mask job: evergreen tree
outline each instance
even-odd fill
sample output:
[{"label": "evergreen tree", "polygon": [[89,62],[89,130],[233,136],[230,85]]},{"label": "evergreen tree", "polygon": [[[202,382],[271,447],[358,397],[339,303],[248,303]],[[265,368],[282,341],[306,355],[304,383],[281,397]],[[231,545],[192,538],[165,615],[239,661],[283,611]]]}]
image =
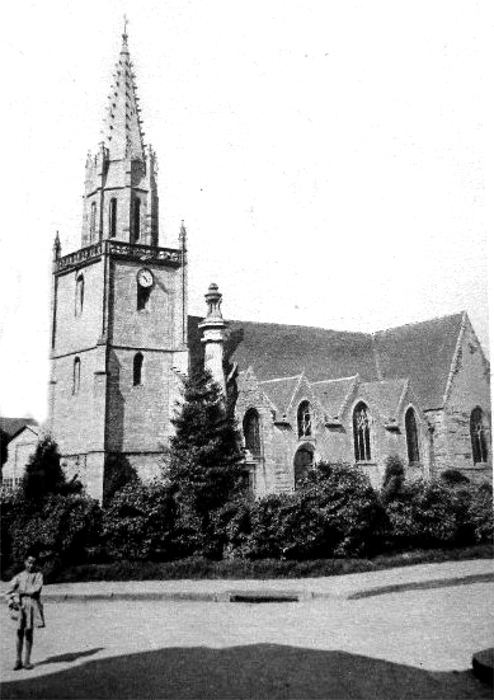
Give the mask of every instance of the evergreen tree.
[{"label": "evergreen tree", "polygon": [[27,501],[35,502],[43,500],[48,494],[59,494],[66,495],[80,491],[83,487],[75,478],[67,483],[61,464],[61,456],[59,452],[57,443],[50,437],[46,435],[37,445],[35,451],[29,459],[21,486],[24,497]]},{"label": "evergreen tree", "polygon": [[226,408],[224,398],[220,388],[206,371],[196,373],[184,381],[183,404],[179,413],[172,422],[177,433],[171,439],[167,477],[168,475],[178,503],[182,510],[189,508],[197,516],[204,532],[209,522],[209,513],[224,505],[236,492],[240,486],[243,456],[240,447],[234,419]]}]

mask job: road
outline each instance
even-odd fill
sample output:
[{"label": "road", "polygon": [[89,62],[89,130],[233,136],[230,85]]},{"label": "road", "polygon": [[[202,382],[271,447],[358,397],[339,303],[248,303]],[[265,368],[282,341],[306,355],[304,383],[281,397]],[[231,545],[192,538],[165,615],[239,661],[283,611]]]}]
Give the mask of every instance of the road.
[{"label": "road", "polygon": [[15,630],[9,626],[5,609],[2,620],[2,698],[424,698],[492,698],[492,690],[470,674],[472,653],[494,645],[494,583],[478,583],[466,585],[379,595],[357,600],[326,599],[308,602],[263,604],[188,602],[106,602],[46,604],[47,629],[36,631],[33,659],[35,670],[12,671]]}]

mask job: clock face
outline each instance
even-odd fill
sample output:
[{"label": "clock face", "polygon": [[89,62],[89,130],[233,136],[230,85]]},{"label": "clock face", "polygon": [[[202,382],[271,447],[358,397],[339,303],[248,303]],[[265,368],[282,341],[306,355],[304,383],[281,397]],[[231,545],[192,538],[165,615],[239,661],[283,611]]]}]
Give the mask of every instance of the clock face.
[{"label": "clock face", "polygon": [[147,288],[152,286],[154,282],[154,277],[152,272],[148,268],[144,268],[138,271],[137,280],[140,285]]}]

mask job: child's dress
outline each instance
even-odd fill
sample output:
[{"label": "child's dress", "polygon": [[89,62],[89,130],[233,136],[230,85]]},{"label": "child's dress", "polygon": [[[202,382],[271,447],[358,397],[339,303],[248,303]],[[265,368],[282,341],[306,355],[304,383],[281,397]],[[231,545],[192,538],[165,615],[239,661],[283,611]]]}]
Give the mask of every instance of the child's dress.
[{"label": "child's dress", "polygon": [[7,600],[19,603],[19,612],[17,620],[17,628],[22,630],[45,626],[44,614],[43,607],[40,600],[41,591],[43,584],[43,575],[39,572],[31,572],[23,571],[12,578],[6,593]]}]

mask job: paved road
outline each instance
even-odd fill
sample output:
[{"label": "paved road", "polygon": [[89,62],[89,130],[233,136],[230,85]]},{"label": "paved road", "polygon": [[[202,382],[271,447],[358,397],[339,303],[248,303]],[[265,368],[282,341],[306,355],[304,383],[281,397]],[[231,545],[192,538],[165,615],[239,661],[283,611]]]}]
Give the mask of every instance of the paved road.
[{"label": "paved road", "polygon": [[356,600],[329,599],[292,603],[253,604],[239,603],[120,601],[110,602],[46,603],[48,628],[36,632],[33,671],[12,672],[13,629],[10,638],[5,633],[9,621],[2,617],[2,698],[422,698],[492,698],[492,690],[470,674],[472,653],[493,645],[494,616],[493,583],[476,583],[459,586],[385,594]]}]

